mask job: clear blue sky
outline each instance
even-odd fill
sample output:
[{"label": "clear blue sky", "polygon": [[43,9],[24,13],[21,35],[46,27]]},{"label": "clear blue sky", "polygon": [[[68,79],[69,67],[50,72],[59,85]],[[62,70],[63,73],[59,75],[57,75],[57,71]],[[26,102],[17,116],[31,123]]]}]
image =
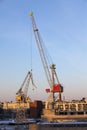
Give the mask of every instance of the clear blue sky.
[{"label": "clear blue sky", "polygon": [[28,93],[32,99],[43,99],[43,100],[47,99],[47,94],[45,93],[45,89],[48,85],[40,58],[36,44],[35,39],[32,32],[31,20],[29,14],[32,9],[36,22],[36,23],[40,31],[40,34],[53,60],[56,65],[56,70],[58,74],[59,79],[64,88],[63,98],[65,96],[66,99],[80,99],[83,97],[87,97],[87,60],[87,0],[54,0],[56,1],[50,0],[0,0],[0,100],[8,101],[15,100],[15,95],[17,91],[22,83],[27,73],[27,71],[31,69],[31,42],[32,44],[32,64],[34,81],[38,88],[34,91],[32,91],[32,86],[30,86]]}]

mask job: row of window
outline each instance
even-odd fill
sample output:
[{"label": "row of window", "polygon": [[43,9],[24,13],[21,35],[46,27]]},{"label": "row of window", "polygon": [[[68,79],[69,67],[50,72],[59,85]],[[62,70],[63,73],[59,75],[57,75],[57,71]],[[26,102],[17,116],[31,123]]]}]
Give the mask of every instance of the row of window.
[{"label": "row of window", "polygon": [[55,108],[56,109],[59,111],[87,111],[87,104],[63,104],[61,105],[56,105]]}]

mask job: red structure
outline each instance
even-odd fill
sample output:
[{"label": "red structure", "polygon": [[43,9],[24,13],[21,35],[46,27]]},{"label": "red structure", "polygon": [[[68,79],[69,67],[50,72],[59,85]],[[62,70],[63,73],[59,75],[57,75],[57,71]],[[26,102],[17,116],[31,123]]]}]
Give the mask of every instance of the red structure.
[{"label": "red structure", "polygon": [[61,84],[57,84],[53,86],[52,92],[55,92],[53,93],[58,92],[63,92],[63,86],[62,88]]}]

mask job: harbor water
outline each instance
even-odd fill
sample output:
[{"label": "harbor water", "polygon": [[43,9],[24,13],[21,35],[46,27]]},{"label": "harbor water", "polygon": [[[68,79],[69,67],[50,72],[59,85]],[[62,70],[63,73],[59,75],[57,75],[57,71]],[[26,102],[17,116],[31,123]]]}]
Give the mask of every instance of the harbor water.
[{"label": "harbor water", "polygon": [[50,126],[40,125],[32,124],[29,126],[29,130],[87,130],[87,127],[60,127]]},{"label": "harbor water", "polygon": [[65,126],[61,127],[53,126],[45,125],[35,124],[31,124],[29,125],[21,125],[17,126],[19,125],[15,126],[5,125],[0,125],[0,130],[87,130],[87,126],[80,127],[76,126],[78,127],[67,127]]}]

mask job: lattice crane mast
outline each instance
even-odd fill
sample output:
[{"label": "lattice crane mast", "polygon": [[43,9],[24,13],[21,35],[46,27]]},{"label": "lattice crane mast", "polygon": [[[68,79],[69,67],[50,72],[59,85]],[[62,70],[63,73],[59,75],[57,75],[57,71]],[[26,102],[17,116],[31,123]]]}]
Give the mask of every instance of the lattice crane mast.
[{"label": "lattice crane mast", "polygon": [[[60,83],[57,76],[55,69],[55,65],[53,64],[49,65],[51,66],[49,67],[47,63],[48,63],[46,57],[43,47],[41,38],[37,27],[35,21],[33,14],[33,12],[30,12],[30,14],[32,22],[33,29],[36,41],[40,55],[42,61],[43,67],[47,78],[48,84],[49,82],[50,89],[46,89],[47,92],[51,92],[49,93],[53,96],[51,96],[52,100],[52,102],[55,102],[55,96],[54,95],[57,91],[59,94],[58,100],[62,101],[61,100],[61,93],[63,92],[63,88]],[[50,67],[51,69],[51,73],[49,69]]]}]

